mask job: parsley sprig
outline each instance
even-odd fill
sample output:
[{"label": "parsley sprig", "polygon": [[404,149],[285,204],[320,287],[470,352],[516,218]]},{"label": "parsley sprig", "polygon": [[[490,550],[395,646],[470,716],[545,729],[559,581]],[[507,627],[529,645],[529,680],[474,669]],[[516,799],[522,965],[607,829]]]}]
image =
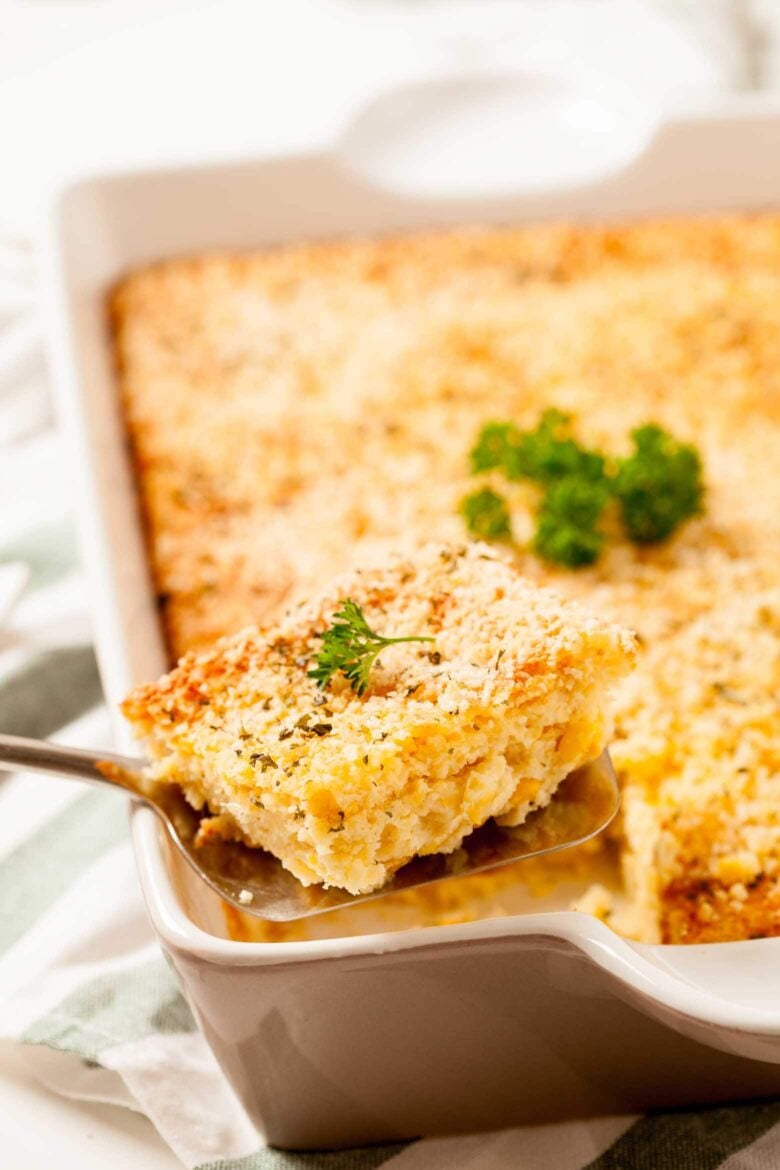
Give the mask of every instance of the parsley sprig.
[{"label": "parsley sprig", "polygon": [[461,501],[460,510],[472,535],[485,540],[505,540],[511,538],[511,520],[508,506],[504,497],[490,488],[483,488],[468,495]]},{"label": "parsley sprig", "polygon": [[[532,549],[540,558],[575,569],[596,562],[607,539],[600,523],[611,499],[615,501],[627,538],[638,545],[665,541],[684,521],[701,512],[704,493],[701,458],[693,446],[680,442],[656,423],[648,423],[631,432],[635,452],[622,459],[608,460],[602,453],[585,448],[572,435],[570,417],[555,408],[542,413],[535,430],[522,432],[512,423],[493,421],[484,425],[470,454],[472,474],[500,470],[509,481],[526,480],[537,483],[543,490],[538,507]],[[483,539],[511,539],[511,521],[508,502],[503,495],[488,487],[469,494],[459,506],[471,534]]]},{"label": "parsley sprig", "polygon": [[317,656],[317,666],[308,672],[309,677],[315,679],[320,689],[325,689],[338,671],[342,673],[358,696],[362,696],[367,689],[370,672],[380,653],[389,645],[411,642],[431,642],[436,640],[430,636],[385,637],[371,629],[360,606],[353,599],[345,599],[341,609],[336,612],[328,629],[321,634],[322,646]]},{"label": "parsley sprig", "polygon": [[510,481],[527,479],[547,486],[561,479],[574,477],[591,482],[599,482],[605,478],[605,458],[600,453],[586,449],[573,438],[570,432],[570,417],[556,408],[549,408],[543,412],[535,429],[522,433],[513,423],[491,422],[484,426],[470,455],[471,467],[473,473],[496,469],[501,470]]},{"label": "parsley sprig", "polygon": [[592,564],[598,559],[606,539],[599,525],[609,494],[606,485],[571,474],[551,484],[546,490],[537,514],[537,524],[532,546],[535,553],[543,559],[570,568],[576,568]]},{"label": "parsley sprig", "polygon": [[657,424],[647,424],[631,431],[635,451],[619,463],[611,486],[620,506],[622,519],[630,540],[639,544],[657,543],[669,537],[682,521],[701,512],[703,493],[701,477],[702,466],[700,457],[694,446],[678,442]]}]

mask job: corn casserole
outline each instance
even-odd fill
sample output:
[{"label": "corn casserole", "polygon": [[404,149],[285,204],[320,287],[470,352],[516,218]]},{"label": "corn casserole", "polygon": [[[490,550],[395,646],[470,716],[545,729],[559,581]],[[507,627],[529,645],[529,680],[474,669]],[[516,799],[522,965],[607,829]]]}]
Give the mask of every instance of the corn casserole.
[{"label": "corn casserole", "polygon": [[[628,672],[634,652],[630,634],[523,580],[506,560],[484,544],[427,545],[410,557],[395,556],[367,571],[359,570],[265,629],[251,629],[204,653],[187,655],[161,682],[138,687],[122,707],[155,759],[154,778],[179,783],[192,804],[218,814],[202,822],[200,831],[226,833],[273,852],[305,886],[317,881],[359,894],[379,888],[412,856],[454,851],[466,835],[492,817],[512,826],[547,804],[564,776],[601,754],[612,730],[607,704],[613,684]],[[347,598],[362,609],[371,626],[380,623],[409,638],[416,630],[435,637],[435,646],[417,641],[387,648],[373,671],[368,692],[360,695],[341,677],[323,693],[309,672],[320,631]]]},{"label": "corn casserole", "polygon": [[[653,420],[700,449],[707,481],[707,509],[663,545],[641,547],[615,541],[594,567],[567,572],[542,563],[527,550],[532,507],[528,484],[509,484],[517,567],[527,576],[638,632],[637,671],[618,687],[613,755],[623,787],[623,814],[617,831],[623,878],[621,891],[603,890],[597,875],[601,851],[590,848],[578,861],[599,883],[584,904],[630,937],[673,944],[780,935],[780,782],[778,777],[780,588],[780,425],[780,217],[770,214],[599,226],[550,225],[500,229],[472,228],[391,239],[327,242],[168,261],[129,275],[114,291],[111,309],[120,384],[149,542],[150,558],[172,656],[206,648],[219,636],[274,619],[323,580],[389,547],[464,539],[459,503],[471,486],[467,453],[481,425],[505,417],[526,428],[550,405],[573,415],[585,442],[622,455],[629,429]],[[492,879],[498,892],[528,881],[522,866]],[[423,902],[425,921],[437,921],[438,909]]]}]

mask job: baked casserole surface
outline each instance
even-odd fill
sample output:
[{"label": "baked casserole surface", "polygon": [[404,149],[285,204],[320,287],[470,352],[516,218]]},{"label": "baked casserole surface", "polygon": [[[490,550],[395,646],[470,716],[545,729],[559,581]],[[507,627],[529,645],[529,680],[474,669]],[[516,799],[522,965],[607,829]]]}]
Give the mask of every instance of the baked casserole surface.
[{"label": "baked casserole surface", "polygon": [[[596,890],[589,905],[618,930],[646,941],[697,942],[780,935],[780,775],[780,657],[780,216],[763,215],[590,227],[559,225],[509,229],[468,229],[390,239],[316,243],[166,262],[129,275],[113,292],[111,309],[117,364],[156,584],[172,657],[208,647],[217,637],[276,619],[299,598],[317,592],[321,582],[388,548],[465,539],[458,503],[472,486],[467,453],[485,421],[505,418],[530,428],[549,405],[571,413],[584,440],[615,455],[625,452],[629,429],[652,419],[700,448],[707,479],[706,511],[655,548],[613,542],[595,567],[574,572],[547,567],[521,547],[532,526],[533,493],[525,483],[501,484],[510,499],[518,545],[513,555],[522,575],[637,631],[638,669],[619,687],[612,752],[625,794],[618,833],[624,886],[619,896]],[[526,880],[522,867],[493,878],[493,889]],[[443,895],[430,895],[425,909],[435,921]],[[599,866],[592,848],[578,864]],[[449,890],[446,914],[456,919]]]}]

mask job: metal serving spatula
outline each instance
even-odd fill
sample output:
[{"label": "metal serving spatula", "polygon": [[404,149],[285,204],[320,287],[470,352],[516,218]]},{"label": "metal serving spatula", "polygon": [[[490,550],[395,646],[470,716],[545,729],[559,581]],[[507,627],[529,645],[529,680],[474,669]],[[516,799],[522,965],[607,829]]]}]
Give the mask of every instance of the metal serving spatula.
[{"label": "metal serving spatula", "polygon": [[491,821],[469,835],[454,853],[423,856],[408,863],[380,890],[357,896],[336,888],[305,887],[269,853],[234,842],[218,840],[201,845],[194,843],[202,814],[190,807],[177,785],[160,783],[152,787],[141,775],[145,762],[110,754],[63,747],[43,741],[0,735],[0,771],[39,771],[123,789],[156,812],[169,837],[198,875],[222,898],[243,912],[273,921],[291,921],[451,877],[461,877],[580,844],[603,830],[616,814],[621,799],[613,767],[606,751],[595,761],[570,774],[559,787],[552,801],[543,809],[531,814],[523,825],[506,829]]}]

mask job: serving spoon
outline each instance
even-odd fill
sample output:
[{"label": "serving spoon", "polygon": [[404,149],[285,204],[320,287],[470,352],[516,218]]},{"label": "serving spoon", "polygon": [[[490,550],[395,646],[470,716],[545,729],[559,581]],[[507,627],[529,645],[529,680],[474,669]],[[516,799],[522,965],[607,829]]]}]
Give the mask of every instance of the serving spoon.
[{"label": "serving spoon", "polygon": [[578,845],[602,831],[614,817],[621,802],[615,772],[607,752],[565,778],[547,807],[532,813],[522,825],[513,828],[501,827],[492,820],[470,834],[453,853],[417,857],[399,870],[381,889],[357,896],[340,889],[302,885],[272,854],[233,841],[213,840],[197,845],[196,838],[202,815],[191,807],[176,784],[149,782],[143,775],[145,761],[110,754],[64,747],[52,743],[0,734],[0,771],[35,771],[79,779],[98,785],[120,788],[155,811],[169,838],[200,878],[227,902],[243,912],[271,921],[293,921],[452,877],[464,877],[507,864]]}]

